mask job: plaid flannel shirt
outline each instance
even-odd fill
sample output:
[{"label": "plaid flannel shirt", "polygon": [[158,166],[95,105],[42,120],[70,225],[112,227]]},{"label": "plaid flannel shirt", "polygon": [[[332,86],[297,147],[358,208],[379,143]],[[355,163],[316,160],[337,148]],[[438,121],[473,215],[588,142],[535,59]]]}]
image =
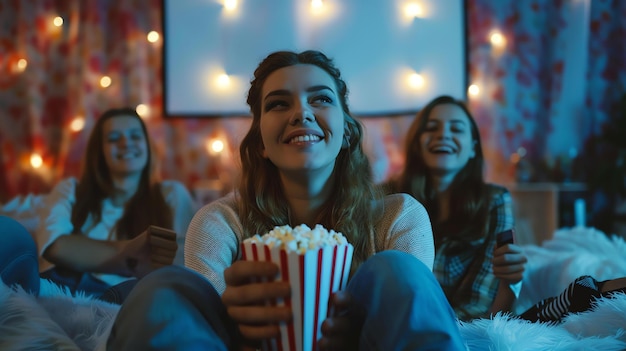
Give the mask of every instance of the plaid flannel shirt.
[{"label": "plaid flannel shirt", "polygon": [[[436,252],[433,271],[449,300],[463,278],[464,273],[472,262],[475,255],[480,255],[477,259],[482,261],[481,267],[473,283],[469,296],[463,296],[461,301],[450,301],[459,319],[466,320],[488,316],[488,311],[494,300],[497,292],[499,281],[493,274],[492,267],[493,250],[496,244],[496,233],[514,228],[514,220],[511,195],[506,188],[494,185],[490,185],[493,195],[490,206],[489,221],[490,232],[485,234],[482,238],[470,242],[468,249],[454,254],[450,252],[455,243],[451,240],[444,240]],[[483,251],[482,249],[486,239],[487,243]]]}]

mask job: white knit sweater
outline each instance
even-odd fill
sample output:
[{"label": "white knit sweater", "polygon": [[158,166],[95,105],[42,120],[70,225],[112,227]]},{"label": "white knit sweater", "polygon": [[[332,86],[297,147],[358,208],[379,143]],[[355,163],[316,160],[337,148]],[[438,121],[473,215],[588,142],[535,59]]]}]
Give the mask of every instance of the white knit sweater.
[{"label": "white knit sweater", "polygon": [[[224,270],[232,264],[238,257],[238,243],[242,241],[244,230],[238,212],[235,195],[231,194],[207,204],[196,213],[189,226],[185,244],[185,266],[198,272],[207,278],[221,295],[226,287],[223,274]],[[432,270],[434,258],[434,244],[431,223],[424,207],[412,197],[406,194],[395,194],[386,196],[382,201],[375,204],[377,213],[382,214],[375,224],[375,232],[374,245],[376,252],[393,249],[410,253],[419,259]]]}]

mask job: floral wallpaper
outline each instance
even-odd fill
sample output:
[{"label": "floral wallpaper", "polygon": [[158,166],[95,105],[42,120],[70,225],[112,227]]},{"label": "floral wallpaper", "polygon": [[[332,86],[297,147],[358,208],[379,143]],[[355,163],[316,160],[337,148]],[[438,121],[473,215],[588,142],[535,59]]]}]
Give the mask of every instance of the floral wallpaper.
[{"label": "floral wallpaper", "polygon": [[[60,178],[79,175],[83,151],[90,128],[99,114],[109,107],[138,106],[155,141],[163,177],[181,180],[205,200],[231,188],[237,177],[237,146],[249,124],[249,117],[169,119],[163,116],[161,39],[161,0],[0,0],[0,203],[20,194],[47,192]],[[469,97],[469,103],[478,120],[484,142],[489,179],[504,183],[514,181],[519,175],[519,161],[523,159],[535,165],[558,156],[552,154],[555,135],[579,151],[588,135],[598,132],[609,117],[612,105],[626,90],[626,1],[589,1],[588,21],[583,25],[589,32],[587,43],[572,42],[566,34],[573,23],[567,1],[466,0],[468,13],[469,81],[480,86],[480,95]],[[403,132],[414,117],[410,115],[363,117],[367,136],[366,148],[371,156],[377,180],[382,180],[401,169]],[[562,103],[569,57],[566,52],[573,45],[581,45],[588,58],[583,114],[572,121],[562,116]],[[507,44],[498,50],[489,40],[493,28],[498,28]],[[213,140],[221,140],[226,148],[219,155],[209,148]],[[569,125],[568,133],[562,134],[563,124]]]}]

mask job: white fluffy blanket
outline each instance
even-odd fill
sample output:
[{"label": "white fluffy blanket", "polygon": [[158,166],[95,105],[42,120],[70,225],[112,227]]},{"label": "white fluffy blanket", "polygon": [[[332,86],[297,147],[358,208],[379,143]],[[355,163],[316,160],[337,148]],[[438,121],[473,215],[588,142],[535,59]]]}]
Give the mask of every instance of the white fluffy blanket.
[{"label": "white fluffy blanket", "polygon": [[[83,296],[73,296],[42,279],[41,297],[36,298],[20,290],[13,290],[0,283],[0,350],[104,350],[107,336],[119,307]],[[499,314],[491,319],[482,319],[467,323],[458,322],[468,350],[544,350],[548,351],[597,350],[626,350],[626,294],[620,294],[612,299],[599,299],[592,311],[570,316],[560,325],[552,325],[527,322]],[[579,228],[558,230],[553,239],[540,247],[531,246],[525,247],[530,263],[517,308],[521,310],[535,302],[534,298],[538,296],[546,297],[558,294],[570,281],[583,274],[591,274],[602,280],[626,275],[626,246],[622,238],[610,238],[592,229]]]},{"label": "white fluffy blanket", "polygon": [[37,298],[21,289],[13,290],[0,282],[0,350],[12,350],[47,351],[51,350],[64,351],[93,350],[105,350],[106,340],[115,317],[120,307],[82,295],[73,296],[66,290],[61,289],[54,284],[42,279],[40,296]]},{"label": "white fluffy blanket", "polygon": [[619,236],[607,236],[602,232],[592,228],[576,227],[574,228],[561,228],[555,232],[552,239],[544,242],[541,246],[533,245],[527,245],[523,247],[524,251],[528,258],[527,268],[524,276],[523,287],[513,310],[517,313],[521,313],[537,302],[545,298],[560,294],[573,280],[582,275],[590,275],[599,281],[617,278],[626,277],[626,242]]}]

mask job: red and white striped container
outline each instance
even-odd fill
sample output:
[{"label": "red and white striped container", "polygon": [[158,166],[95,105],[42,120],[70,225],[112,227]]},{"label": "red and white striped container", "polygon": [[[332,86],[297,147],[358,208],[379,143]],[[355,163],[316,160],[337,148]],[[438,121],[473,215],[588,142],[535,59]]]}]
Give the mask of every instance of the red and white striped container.
[{"label": "red and white striped container", "polygon": [[303,254],[282,249],[278,247],[271,248],[262,244],[251,242],[243,242],[242,247],[242,259],[250,261],[272,261],[280,267],[280,275],[277,280],[290,282],[291,288],[291,298],[276,300],[275,305],[284,306],[291,306],[293,313],[293,318],[292,322],[280,324],[281,337],[264,342],[262,349],[266,351],[316,351],[318,341],[321,336],[321,324],[327,318],[330,296],[335,292],[346,287],[351,265],[353,252],[353,246],[349,244],[334,246],[328,246],[317,249],[310,250]]}]

